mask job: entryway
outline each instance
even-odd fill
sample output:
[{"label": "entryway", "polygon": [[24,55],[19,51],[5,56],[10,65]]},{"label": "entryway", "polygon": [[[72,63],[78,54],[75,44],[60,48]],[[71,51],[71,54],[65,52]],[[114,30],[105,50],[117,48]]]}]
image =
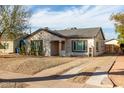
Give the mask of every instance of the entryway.
[{"label": "entryway", "polygon": [[59,41],[51,41],[51,56],[59,56]]}]

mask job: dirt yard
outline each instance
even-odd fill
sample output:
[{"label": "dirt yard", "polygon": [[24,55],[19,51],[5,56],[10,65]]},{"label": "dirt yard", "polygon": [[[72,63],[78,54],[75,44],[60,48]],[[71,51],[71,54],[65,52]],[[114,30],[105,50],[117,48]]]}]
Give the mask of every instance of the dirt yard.
[{"label": "dirt yard", "polygon": [[109,74],[110,79],[111,78],[114,83],[116,87],[124,87],[124,56],[118,56],[114,65],[110,71]]},{"label": "dirt yard", "polygon": [[17,58],[0,58],[0,70],[2,70],[14,72],[19,73],[30,74],[32,75],[37,73],[38,72],[42,71],[42,70],[57,66],[58,65],[64,64],[72,61],[76,59],[77,58],[71,58],[67,57],[61,58],[63,57],[51,57],[45,58],[47,57],[42,58],[34,57],[26,57],[22,58],[24,57],[21,57]]},{"label": "dirt yard", "polygon": [[42,87],[83,87],[85,83],[92,75],[95,71],[97,69],[102,69],[102,71],[107,71],[105,67],[112,64],[114,62],[115,58],[116,57],[110,56],[105,56],[101,57],[90,57],[92,58],[86,57],[15,57],[11,58],[8,57],[4,58],[0,58],[0,78],[1,78],[0,82],[0,87],[35,87],[33,88]]}]

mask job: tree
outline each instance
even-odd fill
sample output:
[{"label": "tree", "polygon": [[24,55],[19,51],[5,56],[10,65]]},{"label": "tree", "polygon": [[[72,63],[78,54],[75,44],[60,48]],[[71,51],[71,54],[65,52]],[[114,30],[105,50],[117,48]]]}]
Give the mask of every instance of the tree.
[{"label": "tree", "polygon": [[118,13],[116,14],[115,14],[111,16],[111,20],[114,20],[115,22],[115,24],[116,30],[115,30],[118,34],[118,39],[119,43],[123,43],[124,45],[124,13]]},{"label": "tree", "polygon": [[[12,6],[13,5],[9,6],[11,5],[3,5],[5,6],[0,5],[0,43],[1,45],[1,40],[4,41],[4,45],[8,44],[7,43],[8,38],[9,39],[13,40],[21,36],[22,35],[24,35],[24,31],[26,31],[29,27],[29,20],[31,16],[31,11],[29,11],[27,7],[23,6],[16,5]],[[7,46],[4,46],[4,49],[6,49],[5,47]]]},{"label": "tree", "polygon": [[111,20],[114,20],[115,22],[115,24],[116,30],[115,30],[118,34],[118,43],[119,43],[121,48],[123,51],[124,53],[124,46],[123,48],[124,44],[124,13],[118,13],[116,14],[115,14],[111,16]]},{"label": "tree", "polygon": [[29,28],[29,21],[28,23],[30,16],[31,18],[31,12],[24,6],[18,6],[20,5],[9,6],[8,5],[2,6],[1,4],[0,9],[0,34],[1,32],[0,37],[0,39],[6,39],[4,38],[10,39],[14,39],[23,34],[25,30]]}]

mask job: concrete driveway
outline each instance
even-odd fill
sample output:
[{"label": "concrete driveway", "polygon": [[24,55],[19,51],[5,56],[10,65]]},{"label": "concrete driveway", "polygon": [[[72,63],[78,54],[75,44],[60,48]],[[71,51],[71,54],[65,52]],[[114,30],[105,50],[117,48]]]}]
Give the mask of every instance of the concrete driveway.
[{"label": "concrete driveway", "polygon": [[0,72],[0,78],[1,78],[0,82],[0,87],[20,87],[35,88],[39,88],[43,87],[48,88],[48,87],[53,88],[59,88],[63,87],[66,88],[70,88],[75,87],[73,88],[84,87],[113,87],[111,80],[110,82],[107,76],[110,68],[114,62],[116,58],[116,56],[104,56],[102,57],[93,57],[89,58],[89,57],[84,58],[78,57],[70,61],[63,64],[58,65],[47,69],[45,69],[37,73],[32,75],[28,74],[20,73],[16,73],[12,71],[6,71],[1,69]]}]

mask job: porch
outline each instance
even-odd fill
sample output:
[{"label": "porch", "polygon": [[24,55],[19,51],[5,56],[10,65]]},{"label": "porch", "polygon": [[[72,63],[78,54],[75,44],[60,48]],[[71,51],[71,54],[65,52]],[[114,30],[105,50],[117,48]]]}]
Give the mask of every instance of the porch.
[{"label": "porch", "polygon": [[65,41],[59,41],[55,40],[57,41],[51,41],[50,44],[51,56],[65,56]]}]

